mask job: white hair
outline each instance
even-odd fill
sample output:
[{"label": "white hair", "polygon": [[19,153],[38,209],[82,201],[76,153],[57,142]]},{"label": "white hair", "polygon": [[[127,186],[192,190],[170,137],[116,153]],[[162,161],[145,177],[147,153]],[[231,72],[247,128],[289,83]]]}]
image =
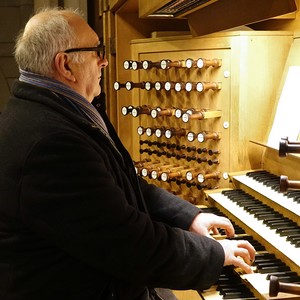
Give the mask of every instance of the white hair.
[{"label": "white hair", "polygon": [[[27,27],[21,32],[17,38],[14,54],[15,55],[15,59],[20,69],[47,76],[51,76],[53,73],[53,65],[54,59],[57,53],[67,50],[67,49],[76,47],[76,35],[74,29],[70,26],[66,17],[66,11],[81,16],[81,14],[76,10],[56,8],[46,8],[41,10],[36,14],[45,13],[47,17],[43,19],[43,22],[39,22],[28,28]],[[80,62],[80,53],[72,53],[74,61]]]}]

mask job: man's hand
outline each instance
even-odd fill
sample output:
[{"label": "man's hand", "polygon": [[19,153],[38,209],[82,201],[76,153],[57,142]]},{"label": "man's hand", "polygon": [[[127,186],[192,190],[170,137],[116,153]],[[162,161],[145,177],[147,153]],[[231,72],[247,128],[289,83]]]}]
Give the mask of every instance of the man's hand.
[{"label": "man's hand", "polygon": [[235,232],[232,224],[228,218],[222,217],[209,213],[205,213],[201,212],[201,213],[197,215],[190,227],[189,230],[192,232],[209,237],[211,237],[210,233],[212,232],[212,233],[216,235],[219,234],[218,228],[223,228],[226,232],[227,237],[233,237]]},{"label": "man's hand", "polygon": [[255,252],[256,252],[252,245],[247,241],[243,240],[230,240],[225,239],[217,241],[222,245],[225,255],[224,267],[225,266],[230,265],[234,265],[235,267],[239,267],[247,273],[253,273],[253,272],[250,266],[254,262],[255,258]]},{"label": "man's hand", "polygon": [[[225,255],[224,266],[233,265],[240,268],[247,273],[253,273],[251,266],[255,258],[255,250],[253,246],[247,241],[243,240],[233,240],[223,239],[218,241],[223,248]],[[196,217],[191,225],[189,231],[212,238],[211,233],[215,234],[215,235],[219,234],[218,228],[223,228],[226,232],[227,237],[234,237],[234,229],[232,224],[229,219],[224,217],[220,217],[210,213],[200,213]]]}]

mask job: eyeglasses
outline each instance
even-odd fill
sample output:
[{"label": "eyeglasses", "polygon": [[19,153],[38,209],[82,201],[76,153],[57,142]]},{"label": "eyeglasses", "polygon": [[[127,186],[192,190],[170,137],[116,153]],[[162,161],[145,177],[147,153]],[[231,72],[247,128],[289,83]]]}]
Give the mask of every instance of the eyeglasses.
[{"label": "eyeglasses", "polygon": [[86,51],[96,51],[99,58],[103,60],[105,57],[105,46],[101,44],[96,47],[77,48],[68,49],[63,52],[68,53],[75,52]]}]

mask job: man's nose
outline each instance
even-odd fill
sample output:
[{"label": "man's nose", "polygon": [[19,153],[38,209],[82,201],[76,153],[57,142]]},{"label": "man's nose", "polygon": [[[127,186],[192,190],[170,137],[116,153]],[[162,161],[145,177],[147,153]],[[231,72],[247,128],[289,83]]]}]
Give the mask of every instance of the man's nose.
[{"label": "man's nose", "polygon": [[104,59],[100,59],[99,62],[100,67],[103,68],[107,66],[108,65],[108,61],[105,57]]}]

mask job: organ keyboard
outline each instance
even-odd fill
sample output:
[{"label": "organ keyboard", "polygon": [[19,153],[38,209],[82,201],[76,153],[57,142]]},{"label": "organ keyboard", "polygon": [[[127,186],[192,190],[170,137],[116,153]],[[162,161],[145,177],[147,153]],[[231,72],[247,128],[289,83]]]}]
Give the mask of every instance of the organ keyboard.
[{"label": "organ keyboard", "polygon": [[[270,201],[278,204],[280,209],[288,210],[292,214],[294,214],[297,219],[300,215],[300,202],[295,195],[294,199],[290,194],[297,194],[300,198],[300,190],[292,193],[280,193],[280,176],[277,176],[270,173],[262,170],[262,171],[251,172],[247,172],[247,174],[238,174],[232,176],[233,183],[238,187],[246,189],[250,189],[257,192]],[[265,178],[262,177],[265,176]]]},{"label": "organ keyboard", "polygon": [[[249,232],[238,225],[239,220],[235,221],[231,219],[235,230],[236,236],[234,239],[241,239],[248,240],[254,247],[257,253],[255,259],[252,269],[256,273],[252,274],[244,274],[238,269],[230,266],[224,267],[219,279],[218,282],[209,289],[204,291],[198,291],[198,295],[193,291],[189,291],[185,292],[175,291],[175,293],[180,299],[189,300],[196,300],[200,299],[207,300],[220,300],[227,299],[244,300],[269,299],[270,278],[276,276],[283,283],[293,284],[300,281],[300,277],[297,272],[292,270],[288,265],[275,254],[271,250],[267,250],[264,244],[255,239]],[[210,207],[202,208],[203,211],[222,216],[229,217],[222,208],[219,209],[216,204],[214,207]],[[299,299],[299,296],[280,292],[276,298],[272,297],[271,299]],[[230,193],[240,193],[240,191],[229,190],[221,192],[213,193],[213,195],[222,194],[224,195]],[[225,237],[225,232],[221,231],[221,235],[217,236],[213,236],[217,239]]]},{"label": "organ keyboard", "polygon": [[[232,293],[227,293],[221,292],[220,282],[207,291],[202,291],[200,294],[202,299],[208,300],[213,299],[269,299],[269,279],[271,275],[279,276],[279,281],[300,284],[300,223],[299,219],[300,211],[300,191],[290,191],[284,194],[280,192],[280,177],[263,170],[243,172],[230,174],[230,178],[236,189],[227,189],[206,191],[207,199],[212,210],[216,209],[231,220],[234,224],[244,230],[244,234],[236,230],[237,238],[247,239],[255,248],[257,252],[256,260],[253,266],[254,274],[244,274],[238,270],[231,268],[226,268],[231,270],[228,281],[239,274],[240,280],[232,286],[226,286],[227,291],[232,291]],[[279,292],[278,297],[272,297],[272,299],[300,299],[297,295]]]}]

